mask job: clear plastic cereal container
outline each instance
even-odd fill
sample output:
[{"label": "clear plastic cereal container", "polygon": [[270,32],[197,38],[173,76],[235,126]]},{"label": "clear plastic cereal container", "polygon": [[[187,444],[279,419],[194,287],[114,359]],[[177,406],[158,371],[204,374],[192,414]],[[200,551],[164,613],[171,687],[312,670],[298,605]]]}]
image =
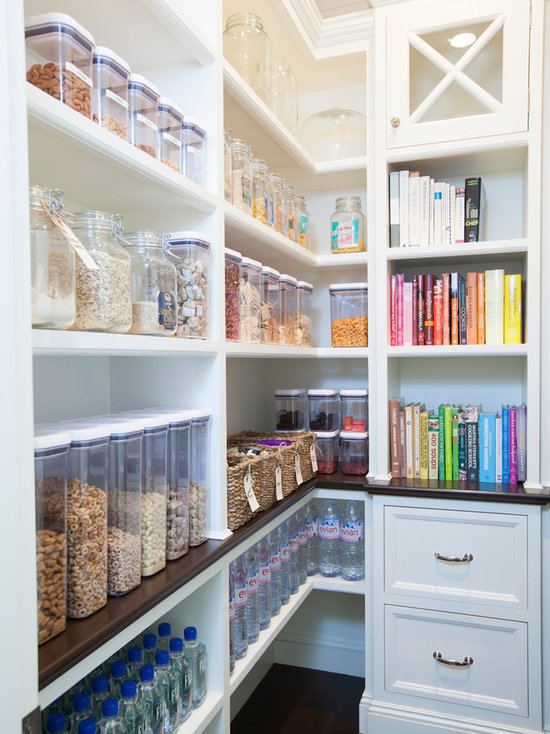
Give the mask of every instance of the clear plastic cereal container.
[{"label": "clear plastic cereal container", "polygon": [[64,630],[66,626],[67,558],[66,529],[67,467],[68,452],[71,439],[69,434],[60,430],[54,426],[36,426],[34,441],[35,475],[36,550],[37,556],[37,609],[38,643],[42,644]]},{"label": "clear plastic cereal container", "polygon": [[296,337],[296,346],[311,346],[312,312],[312,298],[313,288],[312,284],[305,281],[298,281],[296,289],[297,297]]},{"label": "clear plastic cereal container", "polygon": [[241,254],[226,247],[224,251],[225,265],[225,332],[226,340],[233,341],[240,341],[241,337],[241,318],[240,295],[240,274],[242,259]]},{"label": "clear plastic cereal container", "polygon": [[341,431],[363,432],[368,431],[368,391],[365,389],[345,389],[340,391],[341,403],[341,416],[342,414]]},{"label": "clear plastic cereal container", "polygon": [[97,45],[93,58],[93,90],[92,95],[93,119],[101,126],[112,132],[124,140],[127,140],[128,126],[128,84],[130,76],[130,68],[126,61],[109,48]]},{"label": "clear plastic cereal container", "polygon": [[260,343],[261,306],[260,281],[262,266],[260,262],[243,256],[241,264],[240,277],[240,310],[241,332],[241,341],[251,343]]},{"label": "clear plastic cereal container", "polygon": [[360,475],[365,475],[368,470],[368,432],[357,432],[341,431],[340,435],[341,451],[341,470],[343,474]]},{"label": "clear plastic cereal container", "polygon": [[27,81],[70,107],[86,117],[91,119],[92,75],[92,61],[95,43],[92,35],[70,16],[63,13],[53,12],[33,16],[26,21],[25,26]]},{"label": "clear plastic cereal container", "polygon": [[333,284],[329,286],[331,307],[332,347],[368,347],[368,283],[347,283],[345,284]]},{"label": "clear plastic cereal container", "polygon": [[262,317],[261,324],[261,342],[267,344],[277,344],[279,340],[279,272],[271,267],[263,266],[261,274],[261,296],[262,302],[261,313]]},{"label": "clear plastic cereal container", "polygon": [[175,265],[177,273],[177,325],[176,336],[181,337],[206,339],[208,335],[208,271],[211,243],[201,232],[187,231],[169,233],[165,235],[168,246],[167,251]]},{"label": "clear plastic cereal container", "polygon": [[318,468],[318,472],[322,474],[331,474],[337,471],[338,467],[339,451],[339,430],[316,432],[317,458]]},{"label": "clear plastic cereal container", "polygon": [[191,430],[191,466],[189,488],[189,546],[196,546],[207,540],[208,507],[210,484],[210,435],[211,413],[207,410],[193,410],[192,415]]},{"label": "clear plastic cereal container", "polygon": [[173,101],[166,97],[160,97],[158,107],[158,128],[159,138],[158,142],[159,146],[158,157],[163,163],[180,174],[182,163],[182,134],[183,112]]},{"label": "clear plastic cereal container", "polygon": [[340,398],[339,391],[334,389],[310,389],[308,392],[309,414],[309,430],[322,432],[339,430],[340,420]]},{"label": "clear plastic cereal container", "polygon": [[296,336],[297,312],[296,308],[297,284],[296,278],[286,274],[281,274],[279,281],[279,343],[282,345],[296,346]]},{"label": "clear plastic cereal container", "polygon": [[160,94],[156,86],[143,76],[138,74],[131,74],[128,87],[129,95],[130,128],[128,139],[133,145],[154,158],[157,158],[158,138],[158,105]]},{"label": "clear plastic cereal container", "polygon": [[269,170],[266,162],[258,159],[252,159],[253,180],[252,193],[252,213],[254,218],[260,221],[264,224],[267,224],[268,190],[268,178]]},{"label": "clear plastic cereal container", "polygon": [[276,431],[283,432],[304,431],[306,427],[307,397],[307,390],[301,389],[279,389],[274,391],[276,419]]},{"label": "clear plastic cereal container", "polygon": [[182,166],[184,174],[193,181],[199,185],[204,186],[205,180],[206,158],[207,136],[206,131],[195,119],[185,115],[182,127],[183,143],[183,162]]},{"label": "clear plastic cereal container", "polygon": [[283,190],[283,178],[279,174],[273,173],[269,175],[270,193],[270,224],[278,233],[283,233],[283,226],[285,219],[285,196]]}]

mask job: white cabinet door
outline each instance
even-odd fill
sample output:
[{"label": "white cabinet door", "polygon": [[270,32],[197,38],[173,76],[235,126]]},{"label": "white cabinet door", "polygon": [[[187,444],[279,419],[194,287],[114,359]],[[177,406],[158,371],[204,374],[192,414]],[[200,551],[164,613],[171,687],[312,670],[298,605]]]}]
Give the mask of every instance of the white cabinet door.
[{"label": "white cabinet door", "polygon": [[405,10],[400,6],[386,16],[387,118],[386,123],[388,148],[472,138],[524,131],[528,128],[529,20],[529,0],[455,0],[427,4],[414,2],[413,9]]}]

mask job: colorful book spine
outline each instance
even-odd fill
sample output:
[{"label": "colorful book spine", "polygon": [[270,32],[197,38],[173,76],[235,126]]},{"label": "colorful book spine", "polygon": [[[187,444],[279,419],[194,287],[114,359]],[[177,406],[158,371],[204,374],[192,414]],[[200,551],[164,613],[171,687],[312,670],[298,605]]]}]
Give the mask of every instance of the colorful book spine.
[{"label": "colorful book spine", "polygon": [[400,476],[404,478],[406,475],[406,422],[404,409],[399,409],[399,444],[400,466]]},{"label": "colorful book spine", "polygon": [[390,342],[391,346],[397,346],[397,275],[392,275],[390,279]]},{"label": "colorful book spine", "polygon": [[434,199],[434,237],[433,242],[434,246],[439,247],[444,245],[442,233],[443,231],[443,196],[445,185],[446,184],[438,182],[435,184]]},{"label": "colorful book spine", "polygon": [[445,406],[440,405],[438,410],[439,414],[439,451],[438,472],[440,481],[445,481]]},{"label": "colorful book spine", "polygon": [[518,480],[517,459],[517,411],[516,407],[511,407],[510,410],[510,484],[516,485]]},{"label": "colorful book spine", "polygon": [[400,468],[399,434],[399,417],[400,401],[397,399],[391,399],[389,403],[390,431],[391,470],[392,477],[401,477]]},{"label": "colorful book spine", "polygon": [[459,345],[459,280],[458,273],[454,273],[451,273],[450,282],[450,305],[451,313],[450,311],[451,323],[451,345]]},{"label": "colorful book spine", "polygon": [[495,482],[500,484],[502,481],[502,417],[497,414],[495,421],[496,446],[495,453]]},{"label": "colorful book spine", "polygon": [[527,460],[526,449],[527,423],[526,406],[523,404],[517,408],[517,480],[520,482],[526,482],[526,468]]},{"label": "colorful book spine", "polygon": [[422,274],[418,274],[418,286],[417,309],[417,344],[421,346],[425,344],[425,276]]},{"label": "colorful book spine", "polygon": [[480,413],[479,418],[479,482],[490,483],[495,483],[496,479],[495,463],[496,441],[496,414]]},{"label": "colorful book spine", "polygon": [[465,231],[464,238],[465,242],[477,242],[483,239],[483,223],[482,218],[484,214],[484,188],[482,182],[481,177],[471,177],[466,179],[465,184]]},{"label": "colorful book spine", "polygon": [[477,280],[478,313],[478,344],[485,344],[485,273],[478,273]]},{"label": "colorful book spine", "polygon": [[504,282],[504,344],[517,344],[521,343],[522,335],[522,292],[521,275],[517,274],[505,275]]},{"label": "colorful book spine", "polygon": [[475,406],[466,406],[464,413],[464,421],[466,425],[466,463],[467,481],[477,482],[479,477],[478,452],[478,421],[479,409]]},{"label": "colorful book spine", "polygon": [[389,210],[390,244],[391,247],[400,247],[400,239],[399,235],[400,231],[399,182],[399,172],[391,172],[389,176]]},{"label": "colorful book spine", "polygon": [[485,343],[494,345],[503,344],[504,338],[503,326],[504,322],[504,270],[501,269],[485,271]]},{"label": "colorful book spine", "polygon": [[452,468],[453,464],[452,460],[453,456],[452,435],[452,407],[447,405],[444,408],[445,432],[445,481],[452,481]]},{"label": "colorful book spine", "polygon": [[468,272],[467,277],[467,294],[468,302],[467,307],[468,329],[468,334],[467,343],[470,345],[478,345],[478,309],[477,286],[477,278],[478,274],[475,272]]},{"label": "colorful book spine", "polygon": [[452,477],[453,481],[458,481],[459,450],[459,432],[460,412],[455,406],[452,409],[451,423],[452,437]]},{"label": "colorful book spine", "polygon": [[428,421],[428,447],[429,459],[428,468],[428,480],[438,480],[439,476],[439,417],[429,416]]},{"label": "colorful book spine", "polygon": [[434,345],[443,345],[443,281],[439,278],[434,278],[434,294],[433,298],[434,306],[433,305],[434,313]]},{"label": "colorful book spine", "polygon": [[467,287],[465,277],[459,274],[459,302],[458,307],[459,329],[459,345],[467,345],[468,321]]},{"label": "colorful book spine", "polygon": [[443,289],[443,345],[450,345],[451,341],[450,340],[450,273],[442,273]]},{"label": "colorful book spine", "polygon": [[397,346],[403,346],[403,298],[404,274],[397,274]]},{"label": "colorful book spine", "polygon": [[414,447],[414,478],[420,478],[420,443],[421,439],[420,430],[420,414],[423,407],[419,404],[413,404],[413,425]]},{"label": "colorful book spine", "polygon": [[502,482],[506,484],[510,483],[510,410],[509,406],[503,406],[502,411]]},{"label": "colorful book spine", "polygon": [[403,346],[412,346],[412,321],[413,317],[412,304],[413,287],[412,282],[403,282]]},{"label": "colorful book spine", "polygon": [[456,188],[453,184],[449,188],[449,222],[450,226],[449,228],[450,232],[448,245],[454,245],[456,241]]},{"label": "colorful book spine", "polygon": [[411,403],[405,407],[405,431],[406,453],[406,479],[414,479],[414,438],[413,415],[413,407]]},{"label": "colorful book spine", "polygon": [[399,211],[400,219],[399,227],[400,247],[407,247],[409,244],[409,173],[408,169],[403,171],[399,171]]},{"label": "colorful book spine", "polygon": [[428,414],[425,410],[420,413],[420,480],[428,480],[429,460],[429,448],[428,425]]},{"label": "colorful book spine", "polygon": [[424,325],[425,341],[426,345],[434,345],[434,274],[425,274],[425,321]]},{"label": "colorful book spine", "polygon": [[464,207],[465,195],[465,191],[464,187],[456,187],[456,236],[455,243],[460,244],[464,243],[464,229],[465,211]]},{"label": "colorful book spine", "polygon": [[461,420],[458,425],[458,481],[463,482],[467,480],[466,461],[466,424]]},{"label": "colorful book spine", "polygon": [[412,337],[411,341],[413,346],[418,346],[418,276],[414,275],[412,279]]}]

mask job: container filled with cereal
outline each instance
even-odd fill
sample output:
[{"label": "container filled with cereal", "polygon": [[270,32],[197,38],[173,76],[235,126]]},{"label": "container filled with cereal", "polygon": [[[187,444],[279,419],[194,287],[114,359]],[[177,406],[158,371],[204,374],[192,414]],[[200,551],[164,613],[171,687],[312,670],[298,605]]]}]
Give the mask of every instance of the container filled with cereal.
[{"label": "container filled with cereal", "polygon": [[183,144],[183,164],[182,162],[183,173],[191,180],[199,185],[204,186],[206,170],[206,159],[207,137],[206,131],[199,123],[189,116],[185,116],[183,122],[182,128]]},{"label": "container filled with cereal", "polygon": [[210,253],[210,242],[202,233],[191,231],[183,231],[166,234],[167,250],[168,256],[175,265],[177,274],[177,325],[176,336],[181,337],[206,339],[208,335],[208,268]]},{"label": "container filled with cereal", "polygon": [[27,81],[86,117],[91,119],[92,99],[92,61],[95,45],[93,36],[70,16],[63,13],[53,12],[34,16],[28,19],[25,24],[26,60],[27,70],[26,77]]},{"label": "container filled with cereal", "polygon": [[368,470],[368,432],[357,432],[341,431],[340,435],[341,449],[341,470],[343,474],[360,475],[365,475]]},{"label": "container filled with cereal", "polygon": [[296,318],[297,314],[296,306],[297,286],[297,280],[292,276],[285,274],[281,274],[279,281],[279,342],[281,345],[296,346],[296,330],[297,322]]},{"label": "container filled with cereal", "polygon": [[306,428],[307,412],[307,391],[304,389],[278,389],[274,391],[276,420],[276,432],[283,432],[304,431]]},{"label": "container filled with cereal", "polygon": [[159,137],[158,142],[159,148],[158,157],[160,161],[180,174],[182,163],[182,134],[183,112],[173,101],[166,97],[160,97],[158,107],[158,129]]},{"label": "container filled with cereal", "polygon": [[264,224],[268,224],[268,178],[269,170],[266,162],[258,159],[252,159],[253,180],[252,191],[252,210],[253,217]]},{"label": "container filled with cereal", "polygon": [[311,283],[304,281],[298,281],[296,286],[297,300],[296,333],[296,346],[311,346],[312,312],[313,287]]},{"label": "container filled with cereal", "polygon": [[93,58],[93,91],[92,95],[93,119],[101,126],[112,132],[124,140],[127,140],[128,124],[128,83],[130,76],[130,67],[124,60],[109,48],[97,45]]},{"label": "container filled with cereal", "polygon": [[160,93],[156,86],[143,76],[138,74],[131,74],[128,85],[130,126],[128,140],[132,144],[152,157],[157,158],[158,138],[158,105]]},{"label": "container filled with cereal", "polygon": [[240,272],[242,260],[241,254],[226,247],[224,251],[225,265],[225,334],[226,340],[233,341],[240,341],[241,335],[240,292]]},{"label": "container filled with cereal", "polygon": [[210,486],[210,435],[211,413],[207,410],[192,410],[190,447],[191,455],[191,463],[189,489],[189,546],[196,546],[207,540],[208,518],[208,506]]},{"label": "container filled with cereal", "polygon": [[347,283],[345,284],[333,284],[329,286],[331,309],[332,341],[332,347],[368,347],[368,283]]},{"label": "container filled with cereal", "polygon": [[66,626],[66,600],[67,562],[66,523],[67,475],[67,460],[70,441],[70,435],[53,426],[36,426],[34,441],[35,473],[36,550],[37,556],[37,603],[38,643],[42,644],[64,630]]},{"label": "container filled with cereal", "polygon": [[337,471],[338,467],[339,449],[339,430],[327,431],[316,432],[317,460],[318,468],[318,472],[322,474],[331,474]]},{"label": "container filled with cereal", "polygon": [[279,340],[279,272],[272,268],[263,265],[261,275],[261,291],[262,305],[261,336],[261,343],[270,344],[277,344]]},{"label": "container filled with cereal", "polygon": [[260,262],[244,256],[241,263],[240,278],[240,303],[241,341],[251,343],[260,343],[261,307],[261,293],[260,295],[262,265]]},{"label": "container filled with cereal", "polygon": [[365,389],[345,389],[340,391],[341,403],[341,413],[342,417],[341,426],[342,431],[364,432],[368,430],[368,391]]}]

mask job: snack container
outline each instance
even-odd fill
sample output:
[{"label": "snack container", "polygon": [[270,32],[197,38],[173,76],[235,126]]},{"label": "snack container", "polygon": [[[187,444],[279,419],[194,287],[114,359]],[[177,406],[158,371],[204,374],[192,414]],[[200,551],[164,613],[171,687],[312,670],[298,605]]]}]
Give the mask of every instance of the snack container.
[{"label": "snack container", "polygon": [[336,430],[339,430],[340,420],[340,398],[339,391],[334,389],[312,389],[308,391],[309,415],[309,430],[314,431],[328,432]]},{"label": "snack container", "polygon": [[341,470],[343,474],[358,475],[366,475],[368,468],[368,432],[355,432],[341,431],[340,435],[341,451]]},{"label": "snack container", "polygon": [[180,173],[182,165],[182,134],[183,112],[173,101],[166,97],[160,97],[158,107],[158,146],[159,144],[158,156],[159,160],[174,171]]},{"label": "snack container", "polygon": [[297,280],[292,276],[285,274],[281,274],[279,281],[279,342],[281,345],[296,346],[297,326],[297,310],[296,306],[297,294]]},{"label": "snack container", "polygon": [[126,61],[109,48],[97,45],[93,58],[93,91],[92,95],[93,105],[93,120],[126,141],[128,132],[128,84],[130,76],[130,68]]},{"label": "snack container", "polygon": [[181,337],[206,339],[208,334],[208,272],[211,245],[209,240],[201,233],[192,231],[166,233],[167,252],[175,266],[177,277],[177,325],[176,336]]},{"label": "snack container", "polygon": [[243,256],[241,264],[240,279],[240,299],[241,341],[252,343],[260,343],[261,321],[261,302],[260,285],[262,266],[261,262]]},{"label": "snack container", "polygon": [[196,546],[207,540],[208,507],[210,488],[210,435],[211,413],[207,410],[192,410],[191,415],[191,436],[190,443],[191,463],[189,487],[189,546]]},{"label": "snack container", "polygon": [[317,460],[318,468],[318,472],[322,474],[331,474],[337,471],[338,467],[339,449],[339,440],[340,430],[334,430],[332,431],[326,431],[316,432]]},{"label": "snack container", "polygon": [[225,265],[225,336],[227,341],[240,341],[241,337],[241,318],[240,295],[240,274],[242,259],[241,254],[226,247],[224,251]]},{"label": "snack container", "polygon": [[286,432],[305,431],[306,427],[307,394],[306,389],[279,389],[274,391],[276,419],[276,432]]},{"label": "snack container", "polygon": [[128,85],[130,125],[128,141],[152,157],[157,158],[158,142],[158,106],[160,94],[156,86],[143,76],[139,74],[131,74]]},{"label": "snack container", "polygon": [[297,296],[296,336],[296,346],[311,346],[312,310],[312,303],[313,285],[305,281],[298,281],[296,290]]},{"label": "snack container", "polygon": [[342,420],[341,425],[341,430],[344,431],[364,432],[368,430],[368,391],[365,389],[345,389],[340,391]]},{"label": "snack container", "polygon": [[182,127],[183,147],[182,171],[186,176],[199,185],[204,186],[205,180],[205,173],[207,138],[206,132],[200,124],[192,118],[186,115],[184,118]]},{"label": "snack container", "polygon": [[267,344],[277,344],[279,340],[279,272],[271,267],[263,266],[261,274],[261,342]]},{"label": "snack container", "polygon": [[368,343],[368,283],[347,283],[345,284],[333,284],[329,286],[331,310],[332,347],[366,347]]}]

